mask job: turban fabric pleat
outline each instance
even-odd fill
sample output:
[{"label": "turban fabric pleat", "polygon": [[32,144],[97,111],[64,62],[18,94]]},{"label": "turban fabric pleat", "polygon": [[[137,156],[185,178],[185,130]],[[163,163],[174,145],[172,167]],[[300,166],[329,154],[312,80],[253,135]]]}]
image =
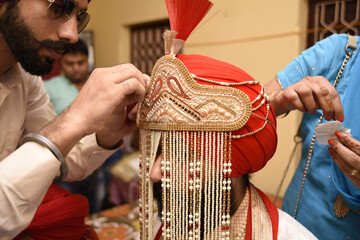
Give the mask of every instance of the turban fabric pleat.
[{"label": "turban fabric pleat", "polygon": [[[247,173],[252,173],[258,171],[264,167],[269,159],[273,156],[277,145],[276,122],[276,117],[271,106],[270,107],[267,125],[259,132],[237,139],[232,139],[232,177],[239,177]],[[224,62],[200,55],[178,55],[177,57],[182,61],[190,72],[198,77],[220,82],[236,83],[248,81],[255,81],[251,76],[241,69],[228,63]],[[255,110],[245,126],[231,133],[234,135],[241,135],[255,131],[264,125],[267,112],[266,104],[263,104],[259,109]],[[254,101],[259,95],[262,89],[261,84],[244,84],[246,85],[231,86],[242,91],[249,96],[250,101]],[[195,78],[198,84],[207,85],[215,85],[212,83]],[[264,97],[255,102],[252,107],[253,109],[260,104]]]}]

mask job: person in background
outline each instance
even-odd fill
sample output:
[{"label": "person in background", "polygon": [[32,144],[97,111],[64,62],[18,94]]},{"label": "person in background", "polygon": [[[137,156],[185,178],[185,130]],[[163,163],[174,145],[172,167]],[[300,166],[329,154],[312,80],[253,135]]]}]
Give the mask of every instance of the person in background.
[{"label": "person in background", "polygon": [[60,63],[61,75],[52,78],[43,82],[46,90],[50,97],[50,100],[54,108],[57,115],[61,113],[71,104],[78,94],[81,89],[84,85],[86,81],[89,76],[88,67],[88,49],[86,43],[80,39],[77,43],[69,45],[63,53],[59,61]]},{"label": "person in background", "polygon": [[29,226],[37,210],[53,181],[77,181],[83,179],[96,169],[121,146],[123,137],[131,133],[136,127],[136,107],[131,111],[127,107],[143,100],[148,78],[131,64],[124,64],[106,68],[95,69],[75,99],[66,110],[57,117],[50,102],[40,76],[49,73],[55,60],[59,60],[67,45],[78,42],[78,35],[86,26],[90,18],[87,12],[89,0],[0,0],[0,207],[0,236],[4,239],[12,239]]},{"label": "person in background", "polygon": [[[79,39],[79,41],[74,44],[70,44],[63,53],[59,61],[62,74],[54,77],[44,82],[44,85],[57,115],[61,113],[72,103],[87,80],[89,76],[88,69],[88,47],[83,40]],[[74,182],[63,182],[58,184],[74,194],[83,194],[89,201],[90,206],[89,211],[90,214],[98,212],[103,209],[103,204],[107,199],[107,189],[111,178],[111,174],[108,167],[113,163],[117,161],[122,154],[122,150],[120,149],[106,160],[103,165],[82,181]]]},{"label": "person in background", "polygon": [[[301,135],[303,142],[301,160],[284,196],[282,209],[294,217],[320,239],[359,239],[360,233],[360,130],[359,126],[360,118],[360,96],[359,92],[360,58],[359,50],[360,42],[360,37],[349,37],[345,34],[333,34],[332,36],[320,41],[313,46],[306,50],[281,71],[277,73],[276,77],[266,84],[266,91],[271,97],[271,103],[277,115],[293,110],[298,110],[304,113],[301,124]],[[311,148],[311,144],[315,127],[323,113],[323,122],[335,120],[342,122],[345,128],[351,129],[351,136],[341,132],[336,132],[336,137],[328,140],[329,145],[320,145],[316,140]],[[347,53],[351,54],[336,88],[333,85]]]}]

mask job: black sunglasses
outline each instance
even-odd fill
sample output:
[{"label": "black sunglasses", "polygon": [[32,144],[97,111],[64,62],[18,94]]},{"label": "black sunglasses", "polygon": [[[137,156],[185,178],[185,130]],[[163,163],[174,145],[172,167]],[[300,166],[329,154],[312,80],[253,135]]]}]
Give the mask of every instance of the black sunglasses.
[{"label": "black sunglasses", "polygon": [[[57,18],[62,17],[66,20],[70,19],[77,10],[78,8],[76,4],[73,0],[48,0],[49,4],[48,8],[50,11],[49,15],[50,13],[51,18]],[[90,19],[90,17],[86,10],[81,10],[83,11],[79,11],[76,17],[77,21],[77,28],[79,34],[87,25]]]}]

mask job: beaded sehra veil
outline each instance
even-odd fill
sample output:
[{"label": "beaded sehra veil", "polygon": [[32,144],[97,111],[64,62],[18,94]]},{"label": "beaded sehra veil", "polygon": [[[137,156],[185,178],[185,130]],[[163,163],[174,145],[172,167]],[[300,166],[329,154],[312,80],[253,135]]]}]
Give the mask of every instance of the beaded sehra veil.
[{"label": "beaded sehra veil", "polygon": [[[150,180],[150,173],[160,147],[162,154],[161,170],[162,174],[161,182],[162,190],[162,239],[200,239],[201,233],[209,239],[229,239],[230,227],[230,193],[231,189],[232,153],[231,146],[233,139],[239,139],[259,132],[269,123],[267,119],[269,115],[269,102],[262,86],[256,98],[251,101],[248,95],[235,87],[242,85],[261,85],[255,81],[241,81],[234,83],[216,81],[199,77],[190,72],[177,56],[178,52],[191,32],[206,14],[213,4],[207,0],[166,0],[172,31],[164,32],[166,55],[158,60],[153,69],[150,82],[143,102],[139,105],[138,116],[138,125],[140,129],[140,221],[141,239],[153,239],[156,233],[154,229],[154,216],[153,184]],[[243,128],[255,111],[264,106],[266,110],[260,126],[252,131],[237,135],[231,133]],[[186,1],[187,8],[185,15],[182,10]],[[191,30],[183,28],[190,25],[187,20],[192,23]],[[197,83],[198,79],[206,83],[206,85]]]}]

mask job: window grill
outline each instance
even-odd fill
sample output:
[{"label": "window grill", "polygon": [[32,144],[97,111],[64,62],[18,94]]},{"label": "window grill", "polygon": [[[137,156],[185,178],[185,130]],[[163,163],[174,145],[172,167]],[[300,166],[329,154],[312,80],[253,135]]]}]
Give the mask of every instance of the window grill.
[{"label": "window grill", "polygon": [[155,63],[160,57],[164,56],[164,43],[162,35],[164,31],[170,29],[170,25],[168,20],[159,22],[149,23],[139,25],[135,25],[131,27],[131,62],[142,72],[150,75],[153,67]]},{"label": "window grill", "polygon": [[317,0],[309,0],[309,10],[308,33],[307,42],[309,47],[316,43],[316,42],[325,38],[335,33],[349,33],[353,35],[358,35],[360,31],[360,0],[335,0],[331,1]]}]

